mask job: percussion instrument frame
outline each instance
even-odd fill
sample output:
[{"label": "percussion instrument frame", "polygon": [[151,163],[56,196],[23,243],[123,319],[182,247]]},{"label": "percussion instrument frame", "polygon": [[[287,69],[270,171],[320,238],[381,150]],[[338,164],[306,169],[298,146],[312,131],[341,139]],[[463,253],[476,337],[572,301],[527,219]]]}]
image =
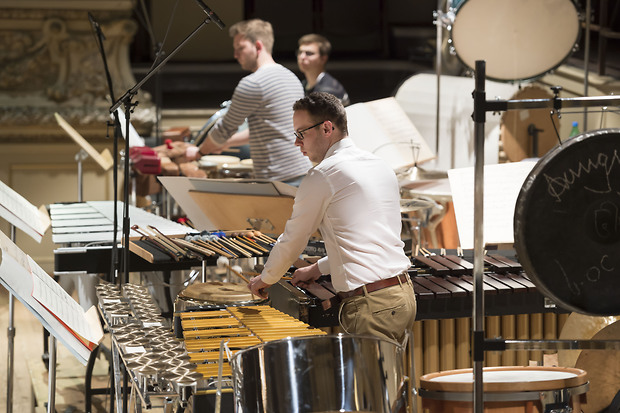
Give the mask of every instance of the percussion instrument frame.
[{"label": "percussion instrument frame", "polygon": [[[475,156],[474,179],[474,277],[473,336],[474,384],[474,413],[483,413],[483,373],[484,352],[502,349],[508,349],[525,348],[530,345],[535,346],[543,345],[543,340],[493,340],[485,339],[484,327],[483,258],[484,253],[483,226],[484,172],[484,127],[486,119],[486,112],[494,112],[518,109],[541,108],[550,108],[559,113],[562,108],[583,108],[593,106],[620,106],[620,97],[614,96],[608,96],[565,98],[558,98],[560,87],[553,88],[555,95],[552,99],[500,100],[486,100],[485,84],[486,76],[486,62],[478,59],[475,66],[475,88],[472,95],[474,100],[474,111],[472,117],[474,121],[474,146]],[[558,340],[549,343],[550,347],[556,349],[555,345],[585,345],[585,340]],[[601,345],[607,345],[607,341],[601,341]]]}]

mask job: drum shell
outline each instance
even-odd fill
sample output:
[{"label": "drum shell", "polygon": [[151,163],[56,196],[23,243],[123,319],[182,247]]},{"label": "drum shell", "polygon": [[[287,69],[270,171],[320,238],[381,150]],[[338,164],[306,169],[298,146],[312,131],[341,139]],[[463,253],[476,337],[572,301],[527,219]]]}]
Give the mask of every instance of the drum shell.
[{"label": "drum shell", "polygon": [[[549,367],[506,367],[484,368],[483,377],[488,378],[492,375],[500,375],[502,380],[496,381],[490,380],[483,383],[484,391],[484,413],[545,413],[550,404],[543,406],[542,399],[547,403],[553,403],[558,407],[570,407],[575,411],[581,411],[581,397],[587,391],[588,385],[585,371],[580,369]],[[428,374],[420,377],[420,389],[419,393],[422,401],[422,408],[425,413],[460,413],[473,412],[473,380],[464,381],[460,378],[450,381],[450,377],[472,375],[472,369],[461,369]],[[528,381],[533,373],[547,374],[551,377],[547,380],[536,380]],[[437,378],[443,379],[438,382]]]},{"label": "drum shell", "polygon": [[405,411],[407,381],[404,375],[404,349],[394,342],[366,336],[330,335],[323,336],[292,338],[270,342],[240,351],[231,360],[237,413],[270,412],[396,412]]}]

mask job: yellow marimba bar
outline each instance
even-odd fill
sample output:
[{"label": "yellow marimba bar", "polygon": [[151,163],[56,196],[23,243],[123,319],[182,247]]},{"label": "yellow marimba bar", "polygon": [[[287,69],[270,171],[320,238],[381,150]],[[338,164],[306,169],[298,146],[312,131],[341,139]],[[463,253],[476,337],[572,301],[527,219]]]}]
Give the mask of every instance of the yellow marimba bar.
[{"label": "yellow marimba bar", "polygon": [[[271,341],[292,337],[312,336],[327,334],[322,330],[315,328],[271,307],[263,305],[255,306],[240,306],[228,307],[221,309],[180,313],[181,324],[185,346],[191,362],[197,365],[196,371],[202,374],[206,379],[218,377],[219,371],[220,347],[223,339],[231,351],[237,351]],[[232,375],[227,353],[223,353],[222,377]]]}]

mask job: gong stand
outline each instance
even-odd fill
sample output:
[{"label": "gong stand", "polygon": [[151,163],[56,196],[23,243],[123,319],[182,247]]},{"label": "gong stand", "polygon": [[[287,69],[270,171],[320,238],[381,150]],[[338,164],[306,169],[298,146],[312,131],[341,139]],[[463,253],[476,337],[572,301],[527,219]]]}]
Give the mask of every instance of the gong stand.
[{"label": "gong stand", "polygon": [[473,93],[474,105],[473,117],[475,142],[474,147],[475,156],[474,179],[474,293],[473,298],[474,302],[472,316],[474,324],[473,339],[474,383],[474,413],[483,413],[483,367],[485,351],[518,350],[581,349],[620,349],[620,341],[612,340],[517,340],[485,339],[484,328],[483,260],[484,250],[483,227],[484,171],[484,126],[487,112],[496,112],[519,109],[532,109],[549,108],[558,113],[564,108],[581,108],[593,106],[603,107],[620,105],[620,97],[610,96],[567,98],[558,98],[560,87],[553,88],[555,96],[550,99],[496,100],[486,100],[485,84],[486,74],[486,62],[478,59],[475,66],[475,89]]}]

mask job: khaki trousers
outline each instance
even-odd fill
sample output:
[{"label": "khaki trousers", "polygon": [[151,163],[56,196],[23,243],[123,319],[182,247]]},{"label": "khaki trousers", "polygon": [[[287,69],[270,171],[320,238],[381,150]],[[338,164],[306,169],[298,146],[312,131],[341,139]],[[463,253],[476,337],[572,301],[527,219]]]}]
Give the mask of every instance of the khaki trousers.
[{"label": "khaki trousers", "polygon": [[407,331],[413,328],[416,312],[416,301],[411,281],[406,282],[369,293],[365,289],[362,295],[347,298],[343,300],[339,314],[339,323],[346,333],[357,335],[370,335],[395,341],[400,344],[404,343]]}]

